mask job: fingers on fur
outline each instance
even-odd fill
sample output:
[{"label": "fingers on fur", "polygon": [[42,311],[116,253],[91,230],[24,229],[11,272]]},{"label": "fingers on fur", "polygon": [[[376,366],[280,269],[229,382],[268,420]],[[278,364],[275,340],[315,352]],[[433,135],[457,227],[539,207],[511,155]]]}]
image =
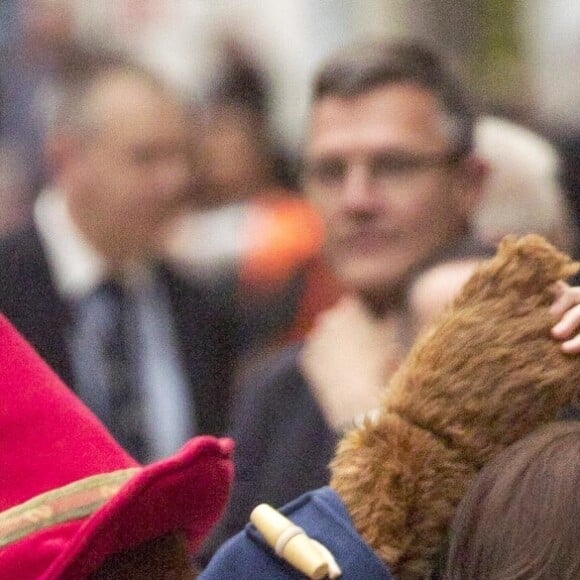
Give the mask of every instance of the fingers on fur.
[{"label": "fingers on fur", "polygon": [[549,333],[554,320],[548,309],[554,297],[550,288],[558,279],[570,277],[580,266],[536,235],[518,239],[510,236],[501,242],[497,256],[479,267],[453,305],[430,331],[417,342],[393,379],[378,421],[350,433],[341,443],[331,466],[331,485],[343,499],[359,532],[381,558],[390,564],[397,577],[403,580],[426,577],[433,556],[439,548],[454,509],[473,475],[481,465],[504,447],[544,422],[550,421],[561,406],[580,394],[580,358],[564,354]]},{"label": "fingers on fur", "polygon": [[458,305],[477,300],[505,295],[507,291],[520,298],[536,295],[541,296],[545,305],[553,301],[552,285],[559,280],[568,278],[576,273],[580,268],[580,263],[572,261],[570,257],[558,250],[543,238],[536,235],[528,235],[521,238],[507,236],[499,243],[497,256],[482,263],[467,283],[456,301]]}]

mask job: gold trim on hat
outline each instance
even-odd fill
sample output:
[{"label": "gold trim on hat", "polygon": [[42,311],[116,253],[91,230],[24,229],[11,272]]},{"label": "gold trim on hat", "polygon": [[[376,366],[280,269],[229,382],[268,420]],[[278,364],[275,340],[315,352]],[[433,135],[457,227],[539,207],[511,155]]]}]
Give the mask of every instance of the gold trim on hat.
[{"label": "gold trim on hat", "polygon": [[143,468],[130,468],[112,472],[94,475],[39,495],[25,502],[0,513],[0,547],[4,547],[28,535],[57,524],[83,518],[97,510],[120,490],[126,482]]}]

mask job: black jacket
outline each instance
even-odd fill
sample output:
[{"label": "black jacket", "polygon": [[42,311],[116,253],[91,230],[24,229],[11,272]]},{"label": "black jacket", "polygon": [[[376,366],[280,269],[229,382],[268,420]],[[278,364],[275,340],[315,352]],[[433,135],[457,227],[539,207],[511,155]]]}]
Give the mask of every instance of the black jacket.
[{"label": "black jacket", "polygon": [[265,372],[258,371],[239,389],[234,408],[233,426],[231,434],[236,443],[234,461],[236,469],[233,489],[226,514],[206,546],[200,562],[204,564],[218,546],[226,539],[241,530],[248,521],[250,513],[258,503],[266,502],[276,507],[282,506],[306,492],[328,484],[329,476],[328,463],[333,456],[338,437],[327,424],[307,382],[300,370],[297,361],[300,344],[286,349],[264,365]]},{"label": "black jacket", "polygon": [[[236,350],[234,315],[228,309],[227,301],[222,300],[218,289],[206,290],[195,286],[162,265],[158,265],[156,271],[159,280],[166,286],[170,301],[179,352],[190,385],[196,412],[195,420],[200,432],[206,434],[224,434],[230,408],[231,380]],[[30,227],[0,241],[0,309],[66,383],[75,390],[66,338],[71,322],[70,308],[57,293],[43,248],[35,228]]]}]

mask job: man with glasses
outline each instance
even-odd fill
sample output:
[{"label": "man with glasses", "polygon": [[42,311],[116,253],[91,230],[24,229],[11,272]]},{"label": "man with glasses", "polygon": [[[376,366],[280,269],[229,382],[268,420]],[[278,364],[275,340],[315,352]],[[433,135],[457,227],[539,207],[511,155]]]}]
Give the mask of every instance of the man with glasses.
[{"label": "man with glasses", "polygon": [[242,387],[232,434],[237,441],[237,480],[220,539],[241,529],[255,504],[265,501],[277,506],[328,481],[327,465],[342,427],[378,404],[381,388],[411,339],[405,304],[406,289],[419,271],[439,260],[485,254],[469,237],[469,219],[482,189],[487,167],[473,152],[474,114],[462,84],[437,55],[421,45],[404,42],[371,42],[337,53],[323,66],[315,80],[305,151],[304,192],[320,211],[326,227],[325,259],[345,290],[345,299],[323,316],[304,345],[284,352],[261,376]]}]

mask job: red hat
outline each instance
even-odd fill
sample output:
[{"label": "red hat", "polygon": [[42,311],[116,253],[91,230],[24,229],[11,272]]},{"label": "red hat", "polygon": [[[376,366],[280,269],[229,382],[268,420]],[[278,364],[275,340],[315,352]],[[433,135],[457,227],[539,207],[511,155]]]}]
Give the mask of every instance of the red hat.
[{"label": "red hat", "polygon": [[0,578],[37,579],[80,579],[95,571],[108,556],[137,546],[149,540],[174,532],[184,532],[192,551],[196,550],[220,516],[227,500],[233,471],[231,459],[233,441],[205,436],[193,438],[173,457],[142,467],[121,448],[99,421],[60,380],[7,321],[0,316]]}]

